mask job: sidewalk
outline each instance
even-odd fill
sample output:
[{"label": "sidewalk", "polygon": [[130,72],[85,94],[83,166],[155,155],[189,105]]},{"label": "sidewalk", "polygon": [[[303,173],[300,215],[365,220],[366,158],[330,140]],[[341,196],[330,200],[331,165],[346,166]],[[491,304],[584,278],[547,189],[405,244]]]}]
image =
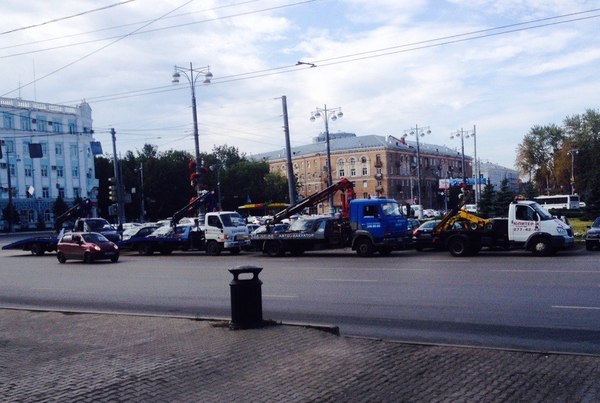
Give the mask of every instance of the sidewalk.
[{"label": "sidewalk", "polygon": [[223,323],[171,318],[0,310],[0,402],[76,402],[133,402],[304,402],[308,401],[363,402],[550,401],[591,402],[600,400],[600,357],[530,353],[458,347],[417,345],[336,336],[326,332],[302,327],[280,325],[251,330],[231,330]]}]

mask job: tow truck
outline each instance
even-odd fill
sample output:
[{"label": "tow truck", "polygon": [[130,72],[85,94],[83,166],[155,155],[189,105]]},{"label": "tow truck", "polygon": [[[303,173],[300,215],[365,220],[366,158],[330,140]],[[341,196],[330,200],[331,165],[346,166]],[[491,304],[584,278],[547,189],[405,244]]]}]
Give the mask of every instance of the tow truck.
[{"label": "tow truck", "polygon": [[118,241],[118,234],[112,226],[105,219],[99,218],[90,218],[92,203],[90,199],[81,200],[55,219],[54,226],[54,232],[46,236],[39,236],[22,239],[2,247],[3,250],[14,249],[29,251],[34,255],[41,256],[48,252],[55,252],[59,238],[65,230],[70,230],[70,228],[63,228],[64,224],[71,220],[75,220],[75,224],[74,229],[87,232],[92,231],[101,233],[113,241]]},{"label": "tow truck", "polygon": [[509,206],[508,218],[483,219],[463,209],[464,202],[460,203],[458,207],[450,211],[433,230],[432,234],[434,243],[447,249],[451,255],[459,257],[475,255],[484,247],[497,248],[504,250],[520,248],[530,251],[537,256],[550,256],[559,250],[571,248],[574,244],[573,230],[569,225],[551,215],[536,202],[517,197]]},{"label": "tow truck", "polygon": [[[293,255],[300,255],[309,250],[344,248],[351,247],[360,257],[372,256],[375,251],[385,256],[395,249],[401,249],[406,241],[407,218],[401,213],[400,207],[397,201],[385,198],[367,199],[356,199],[352,183],[343,177],[340,181],[288,208],[274,215],[272,220],[266,224],[265,231],[251,234],[251,238],[254,248],[273,257],[282,256],[288,251]],[[288,231],[276,232],[269,230],[277,223],[323,201],[340,190],[341,192],[342,211],[340,217],[320,216],[302,217],[292,223]]]},{"label": "tow truck", "polygon": [[137,250],[140,255],[152,255],[155,251],[164,254],[170,254],[175,250],[196,250],[205,251],[208,255],[215,256],[225,250],[234,255],[239,254],[242,249],[251,246],[244,218],[238,212],[209,212],[195,219],[194,225],[178,225],[179,221],[184,217],[195,211],[203,205],[209,205],[212,201],[212,193],[208,191],[201,191],[199,196],[194,198],[185,206],[173,214],[170,224],[170,229],[163,234],[154,233],[142,238],[133,238],[119,242],[119,248]]}]

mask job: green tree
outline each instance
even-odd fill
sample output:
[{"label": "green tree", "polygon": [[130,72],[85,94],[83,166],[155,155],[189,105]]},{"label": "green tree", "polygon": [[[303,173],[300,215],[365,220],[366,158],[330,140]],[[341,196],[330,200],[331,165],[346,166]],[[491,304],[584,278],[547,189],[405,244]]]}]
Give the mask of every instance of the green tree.
[{"label": "green tree", "polygon": [[508,216],[508,212],[510,203],[514,200],[515,196],[514,192],[509,188],[508,183],[508,179],[504,178],[501,182],[500,189],[496,193],[494,202],[495,210],[494,208],[495,215],[500,217],[504,217]]},{"label": "green tree", "polygon": [[494,185],[488,182],[484,187],[481,193],[478,205],[478,211],[480,216],[484,218],[490,218],[494,215],[495,211],[495,194]]},{"label": "green tree", "polygon": [[54,203],[52,208],[55,220],[61,215],[65,213],[69,208],[69,207],[62,197],[58,196]]}]

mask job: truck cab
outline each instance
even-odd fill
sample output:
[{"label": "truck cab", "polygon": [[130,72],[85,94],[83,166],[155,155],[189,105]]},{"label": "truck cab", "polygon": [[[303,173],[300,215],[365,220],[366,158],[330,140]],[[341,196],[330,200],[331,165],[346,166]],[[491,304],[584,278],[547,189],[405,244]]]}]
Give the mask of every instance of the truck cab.
[{"label": "truck cab", "polygon": [[376,199],[355,199],[350,202],[350,215],[349,220],[353,235],[352,248],[357,251],[359,255],[366,256],[371,255],[374,249],[383,254],[387,254],[394,249],[400,249],[404,247],[407,241],[407,219],[402,213],[398,202],[392,199],[378,198]]},{"label": "truck cab", "polygon": [[234,254],[239,253],[241,249],[246,248],[250,246],[250,240],[245,220],[238,212],[210,212],[205,214],[205,225],[200,228],[204,231],[207,253],[213,255],[217,255],[223,250],[227,250]]},{"label": "truck cab", "polygon": [[574,245],[574,240],[572,228],[564,222],[552,216],[536,202],[530,201],[518,201],[510,204],[509,208],[508,231],[508,237],[511,242],[517,246],[521,246],[539,255],[546,255],[550,254],[554,251],[571,247]]}]

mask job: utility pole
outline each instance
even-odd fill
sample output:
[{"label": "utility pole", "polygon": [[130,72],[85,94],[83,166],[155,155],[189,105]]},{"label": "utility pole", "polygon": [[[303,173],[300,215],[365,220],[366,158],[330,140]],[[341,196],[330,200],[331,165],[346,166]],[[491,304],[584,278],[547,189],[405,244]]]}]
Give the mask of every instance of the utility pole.
[{"label": "utility pole", "polygon": [[124,206],[124,197],[123,192],[121,171],[119,165],[116,148],[116,133],[113,127],[111,131],[113,150],[113,163],[115,182],[117,193],[118,219],[119,226],[119,230],[122,230],[122,226],[125,221]]},{"label": "utility pole", "polygon": [[289,194],[290,206],[294,205],[296,200],[295,193],[295,179],[293,171],[293,167],[291,153],[290,138],[288,118],[287,103],[286,97],[285,95],[281,97],[282,101],[283,116],[286,147],[287,160],[287,164],[288,186]]}]

